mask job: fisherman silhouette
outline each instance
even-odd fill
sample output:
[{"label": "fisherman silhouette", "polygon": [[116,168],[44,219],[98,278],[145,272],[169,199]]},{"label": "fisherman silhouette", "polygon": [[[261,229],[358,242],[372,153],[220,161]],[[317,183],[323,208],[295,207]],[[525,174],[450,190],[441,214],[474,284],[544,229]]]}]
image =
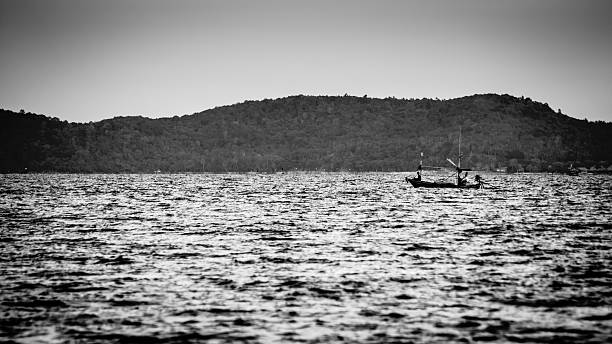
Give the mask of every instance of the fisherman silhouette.
[{"label": "fisherman silhouette", "polygon": [[459,176],[458,185],[463,186],[464,184],[465,186],[467,182],[467,178],[468,172],[465,172],[463,177]]}]

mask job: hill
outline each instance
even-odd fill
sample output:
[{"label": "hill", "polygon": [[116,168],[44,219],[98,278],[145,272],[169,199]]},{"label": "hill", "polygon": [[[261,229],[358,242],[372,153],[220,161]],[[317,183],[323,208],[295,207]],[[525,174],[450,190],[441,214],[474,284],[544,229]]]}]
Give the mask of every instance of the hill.
[{"label": "hill", "polygon": [[346,96],[294,96],[273,100],[251,101],[217,108],[186,116],[156,119],[137,117],[120,117],[91,123],[70,123],[41,115],[0,110],[0,172],[46,171],[65,172],[151,172],[157,170],[168,172],[190,171],[197,172],[306,170],[407,171],[417,168],[419,152],[424,152],[426,164],[447,166],[446,157],[457,158],[458,130],[462,128],[462,147],[464,165],[479,169],[492,169],[507,167],[511,170],[543,171],[565,169],[571,163],[584,166],[609,165],[612,160],[612,123],[578,120],[554,111],[547,104],[507,95],[483,94],[448,100],[376,98]]}]

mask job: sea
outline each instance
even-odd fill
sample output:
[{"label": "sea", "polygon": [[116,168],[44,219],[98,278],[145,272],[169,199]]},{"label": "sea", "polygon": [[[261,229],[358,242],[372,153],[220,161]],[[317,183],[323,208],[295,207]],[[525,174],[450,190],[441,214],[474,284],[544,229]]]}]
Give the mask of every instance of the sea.
[{"label": "sea", "polygon": [[[360,173],[293,172],[287,173],[197,174],[0,174],[0,343],[527,343],[603,343],[612,341],[612,176],[583,174],[575,177],[556,174],[483,174],[485,189],[415,189],[403,180],[409,173]],[[439,173],[425,177],[443,179],[449,176]]]}]

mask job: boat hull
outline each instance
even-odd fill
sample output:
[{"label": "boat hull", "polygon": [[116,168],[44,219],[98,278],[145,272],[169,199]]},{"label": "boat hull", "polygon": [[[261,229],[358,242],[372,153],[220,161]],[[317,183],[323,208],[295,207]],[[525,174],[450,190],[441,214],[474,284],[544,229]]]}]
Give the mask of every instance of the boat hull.
[{"label": "boat hull", "polygon": [[473,184],[459,185],[451,183],[444,183],[432,182],[424,181],[413,178],[411,179],[406,177],[406,181],[411,184],[415,188],[448,188],[471,189],[478,189],[482,188],[482,184]]}]

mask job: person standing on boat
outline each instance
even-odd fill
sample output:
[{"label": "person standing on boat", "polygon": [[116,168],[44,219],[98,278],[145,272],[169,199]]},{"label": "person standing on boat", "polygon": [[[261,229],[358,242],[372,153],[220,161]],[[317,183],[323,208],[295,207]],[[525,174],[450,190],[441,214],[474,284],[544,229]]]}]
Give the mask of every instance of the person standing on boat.
[{"label": "person standing on boat", "polygon": [[463,186],[467,184],[467,177],[468,173],[467,170],[462,178],[460,175],[460,171],[458,174],[458,184],[459,186]]}]

